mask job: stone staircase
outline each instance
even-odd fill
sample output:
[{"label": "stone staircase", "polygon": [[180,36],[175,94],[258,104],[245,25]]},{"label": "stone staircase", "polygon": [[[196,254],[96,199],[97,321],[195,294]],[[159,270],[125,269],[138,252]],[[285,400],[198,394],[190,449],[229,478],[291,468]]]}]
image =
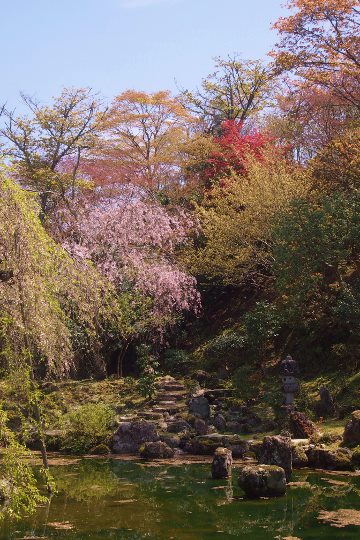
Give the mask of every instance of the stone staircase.
[{"label": "stone staircase", "polygon": [[156,413],[172,415],[183,412],[187,410],[186,400],[187,396],[187,391],[185,387],[182,383],[170,376],[166,376],[159,380],[157,386],[157,393],[154,401],[153,410]]},{"label": "stone staircase", "polygon": [[187,404],[188,392],[186,388],[182,382],[170,376],[166,376],[159,379],[157,383],[157,391],[151,405],[148,405],[144,410],[137,412],[137,417],[159,424],[172,419],[181,413],[187,412],[188,408]]}]

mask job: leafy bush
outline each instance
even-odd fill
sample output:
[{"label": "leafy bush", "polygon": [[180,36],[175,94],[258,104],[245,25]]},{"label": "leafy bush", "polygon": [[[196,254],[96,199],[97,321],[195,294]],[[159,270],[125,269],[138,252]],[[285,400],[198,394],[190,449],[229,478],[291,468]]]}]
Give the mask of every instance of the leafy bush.
[{"label": "leafy bush", "polygon": [[63,449],[76,454],[81,453],[86,453],[94,447],[101,444],[107,444],[111,431],[111,427],[114,417],[114,413],[108,406],[101,404],[94,404],[88,403],[77,408],[64,416],[63,423],[65,430],[65,434],[63,444]]},{"label": "leafy bush", "polygon": [[[273,267],[276,280],[276,288],[279,294],[277,304],[283,320],[291,331],[291,347],[306,361],[311,362],[311,367],[332,367],[329,362],[337,363],[345,366],[354,367],[358,361],[358,347],[360,343],[359,305],[360,297],[360,287],[357,269],[360,250],[360,198],[358,192],[350,195],[335,193],[314,201],[300,200],[293,203],[288,211],[282,215],[273,231],[273,251],[274,263]],[[338,348],[343,344],[347,346]]]},{"label": "leafy bush", "polygon": [[233,330],[226,329],[223,333],[217,336],[207,343],[204,351],[205,363],[207,368],[217,368],[225,362],[228,364],[238,365],[240,356],[246,345],[246,337],[241,332],[237,332]]},{"label": "leafy bush", "polygon": [[184,350],[180,349],[168,349],[163,356],[163,366],[166,372],[173,374],[186,375],[192,363],[191,356]]},{"label": "leafy bush", "polygon": [[245,365],[238,368],[234,373],[232,378],[234,386],[237,390],[240,397],[246,402],[257,396],[259,387],[258,382],[254,380],[256,374],[253,366],[249,365]]},{"label": "leafy bush", "polygon": [[156,389],[156,378],[158,374],[158,370],[159,364],[156,357],[151,353],[151,347],[147,345],[141,345],[137,347],[137,351],[138,357],[137,361],[139,368],[140,373],[140,377],[138,381],[138,389],[141,395],[144,397],[151,399]]},{"label": "leafy bush", "polygon": [[252,353],[258,355],[262,355],[265,351],[266,346],[269,341],[274,339],[277,335],[281,325],[281,319],[276,306],[265,301],[258,302],[253,310],[246,314],[243,320],[246,336],[247,350]]}]

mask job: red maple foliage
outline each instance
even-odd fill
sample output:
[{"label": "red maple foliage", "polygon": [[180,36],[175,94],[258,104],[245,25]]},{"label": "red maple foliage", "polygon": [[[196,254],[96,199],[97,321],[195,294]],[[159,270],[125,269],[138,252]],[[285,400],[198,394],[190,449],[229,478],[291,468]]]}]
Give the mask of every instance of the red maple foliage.
[{"label": "red maple foliage", "polygon": [[215,138],[214,141],[218,149],[212,152],[208,159],[204,169],[204,174],[205,180],[209,182],[214,179],[228,176],[232,172],[239,175],[246,175],[246,156],[251,154],[260,159],[262,150],[266,144],[271,141],[270,136],[255,130],[251,131],[246,131],[242,122],[238,122],[234,120],[227,120],[222,123],[221,130],[221,135]]}]

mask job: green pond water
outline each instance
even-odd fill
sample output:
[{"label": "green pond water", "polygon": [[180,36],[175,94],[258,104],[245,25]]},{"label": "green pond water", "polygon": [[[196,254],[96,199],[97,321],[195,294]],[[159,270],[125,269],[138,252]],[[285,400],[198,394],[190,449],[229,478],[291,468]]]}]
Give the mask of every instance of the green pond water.
[{"label": "green pond water", "polygon": [[[241,538],[254,540],[294,538],[307,539],[360,539],[360,476],[304,471],[294,474],[292,480],[296,484],[289,487],[288,494],[283,498],[253,501],[245,500],[236,482],[237,469],[234,465],[232,482],[211,480],[209,464],[176,464],[156,466],[138,462],[107,459],[82,459],[77,462],[55,466],[52,470],[57,483],[58,494],[53,497],[50,504],[39,509],[37,514],[14,524],[3,524],[0,535],[0,539],[30,539],[49,538],[76,540],[84,539],[159,540],[204,540]],[[340,528],[319,520],[322,511],[335,511],[340,509],[353,510],[350,521],[358,520],[359,525],[350,525]]]}]

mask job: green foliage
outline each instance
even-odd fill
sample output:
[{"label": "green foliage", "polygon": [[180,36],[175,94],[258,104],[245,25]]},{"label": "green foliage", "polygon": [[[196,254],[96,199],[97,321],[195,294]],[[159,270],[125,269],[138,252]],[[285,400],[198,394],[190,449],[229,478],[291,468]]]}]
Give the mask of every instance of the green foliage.
[{"label": "green foliage", "polygon": [[162,358],[162,362],[164,369],[166,373],[174,374],[183,375],[187,374],[192,364],[192,359],[189,353],[182,349],[167,349],[164,354]]},{"label": "green foliage", "polygon": [[207,344],[204,353],[206,360],[206,366],[216,368],[223,364],[229,365],[238,364],[241,353],[243,352],[246,345],[246,336],[240,331],[235,331],[230,329],[226,329],[222,333],[211,340]]},{"label": "green foliage", "polygon": [[0,353],[6,368],[11,368],[10,363],[27,354],[42,375],[61,376],[68,374],[71,368],[76,367],[76,359],[85,358],[92,367],[102,370],[101,343],[109,330],[120,338],[128,335],[131,316],[132,298],[117,296],[113,288],[89,265],[76,262],[57,244],[47,234],[39,219],[39,208],[34,198],[18,186],[11,180],[9,171],[0,168],[0,270],[12,271],[12,279],[0,282]]},{"label": "green foliage", "polygon": [[139,345],[137,349],[138,360],[137,361],[140,372],[140,377],[138,381],[138,389],[141,395],[150,399],[152,398],[155,392],[156,388],[156,378],[158,374],[159,363],[156,358],[151,352],[151,347],[147,345]]},{"label": "green foliage", "polygon": [[195,239],[193,244],[184,249],[183,259],[193,274],[214,284],[238,286],[244,284],[259,284],[268,279],[270,266],[271,230],[276,215],[285,209],[295,198],[304,196],[308,187],[303,173],[291,166],[272,149],[264,149],[261,161],[249,155],[246,159],[246,176],[232,174],[231,178],[222,179],[207,192],[201,205],[195,206],[201,229],[201,235]]},{"label": "green foliage", "polygon": [[107,444],[111,432],[111,428],[114,418],[114,413],[108,406],[101,404],[97,404],[87,403],[64,415],[63,420],[63,426],[65,430],[65,434],[63,444],[63,449],[76,454],[86,453],[94,447],[101,444]]},{"label": "green foliage", "polygon": [[265,352],[267,344],[275,339],[281,326],[281,320],[276,306],[265,301],[261,301],[256,304],[254,309],[249,312],[244,316],[243,321],[246,337],[247,351],[255,355],[262,357]]},{"label": "green foliage", "polygon": [[38,505],[47,501],[46,497],[42,496],[37,486],[36,480],[32,470],[28,462],[29,458],[29,451],[22,445],[17,442],[14,435],[7,426],[8,419],[6,412],[0,409],[0,434],[1,446],[3,447],[0,471],[1,477],[1,496],[7,502],[0,511],[0,518],[7,517],[13,519],[19,519],[25,515],[34,513]]},{"label": "green foliage", "polygon": [[360,196],[356,193],[349,195],[335,193],[316,201],[299,200],[292,204],[289,211],[279,221],[273,235],[274,244],[273,251],[276,286],[279,296],[277,303],[283,319],[293,333],[293,340],[297,339],[312,357],[324,361],[336,363],[344,354],[352,356],[352,363],[357,362],[358,355],[356,351],[360,342],[360,321],[359,317],[360,283],[358,275],[358,259],[360,252]]},{"label": "green foliage", "polygon": [[240,398],[246,402],[254,398],[258,395],[259,389],[258,385],[259,381],[256,381],[256,373],[254,367],[250,365],[244,365],[236,369],[232,377],[233,384],[237,391]]},{"label": "green foliage", "polygon": [[295,397],[295,401],[296,409],[304,413],[311,418],[315,419],[314,409],[315,403],[313,398],[304,386],[300,384],[300,388],[298,393]]}]

